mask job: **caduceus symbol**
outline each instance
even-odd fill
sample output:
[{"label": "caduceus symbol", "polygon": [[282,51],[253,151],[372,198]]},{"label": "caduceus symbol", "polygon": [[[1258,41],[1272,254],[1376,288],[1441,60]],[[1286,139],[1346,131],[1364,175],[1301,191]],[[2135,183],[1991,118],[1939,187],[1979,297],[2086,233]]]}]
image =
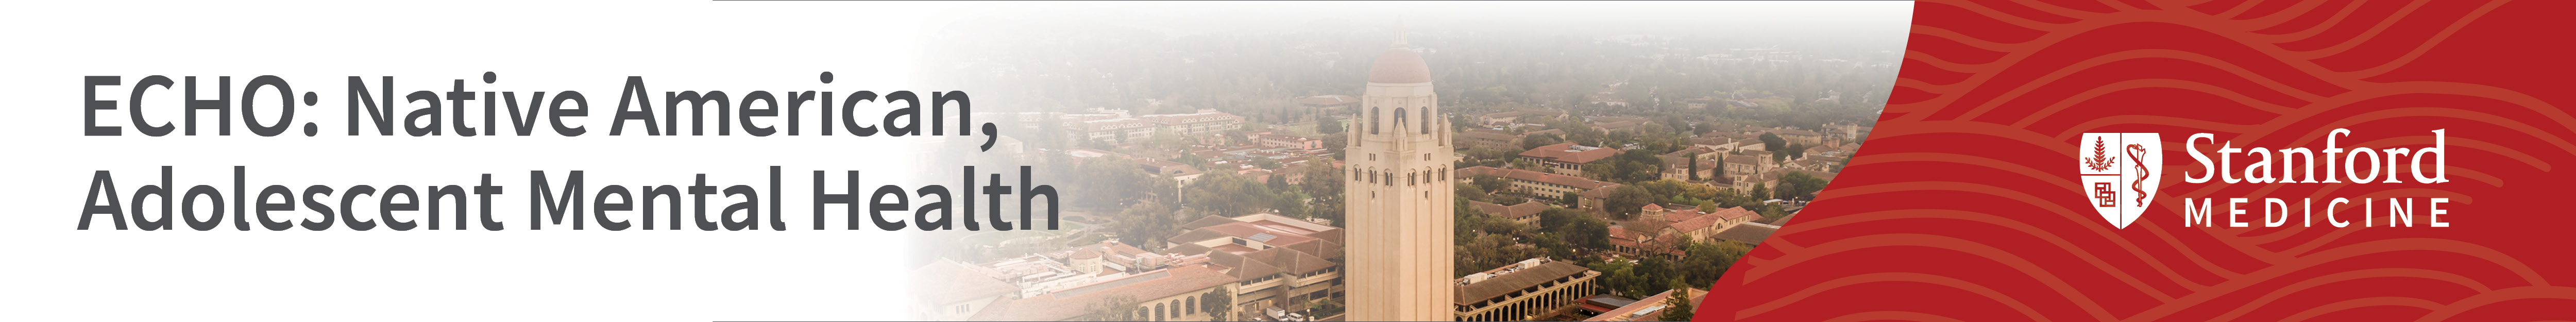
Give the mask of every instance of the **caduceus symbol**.
[{"label": "caduceus symbol", "polygon": [[2143,203],[2148,197],[2147,192],[2143,190],[2143,181],[2149,179],[2150,170],[2145,164],[2143,155],[2148,152],[2141,144],[2130,144],[2126,146],[2125,153],[2132,162],[2131,163],[2136,171],[2136,178],[2131,185],[2132,190],[2137,193],[2136,206],[2143,207]]}]

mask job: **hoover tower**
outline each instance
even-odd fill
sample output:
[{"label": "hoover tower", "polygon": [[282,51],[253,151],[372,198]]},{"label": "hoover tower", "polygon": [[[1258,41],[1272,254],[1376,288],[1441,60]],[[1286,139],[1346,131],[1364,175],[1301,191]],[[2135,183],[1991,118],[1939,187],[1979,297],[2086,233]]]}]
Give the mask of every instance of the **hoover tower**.
[{"label": "hoover tower", "polygon": [[1406,46],[1400,27],[1393,45],[1381,54],[1372,65],[1357,117],[1353,119],[1346,155],[1349,175],[1344,198],[1349,235],[1348,268],[1350,321],[1447,321],[1455,319],[1453,272],[1454,180],[1449,172],[1455,161],[1449,126],[1440,115],[1428,68],[1419,54]]}]

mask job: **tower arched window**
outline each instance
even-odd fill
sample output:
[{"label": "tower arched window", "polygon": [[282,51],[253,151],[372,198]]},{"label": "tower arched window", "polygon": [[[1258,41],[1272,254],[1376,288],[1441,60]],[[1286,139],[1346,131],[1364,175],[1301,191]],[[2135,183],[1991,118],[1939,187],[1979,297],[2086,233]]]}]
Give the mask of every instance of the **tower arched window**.
[{"label": "tower arched window", "polygon": [[1419,126],[1421,134],[1430,134],[1432,119],[1428,112],[1429,108],[1419,108],[1417,112],[1421,114],[1419,119],[1423,121]]},{"label": "tower arched window", "polygon": [[1406,126],[1407,122],[1407,115],[1404,108],[1399,107],[1395,109],[1394,114],[1393,113],[1395,122],[1393,124],[1396,129],[1400,132],[1402,128]]},{"label": "tower arched window", "polygon": [[1382,111],[1377,107],[1371,107],[1368,117],[1370,125],[1370,134],[1379,134],[1381,116],[1380,115]]}]

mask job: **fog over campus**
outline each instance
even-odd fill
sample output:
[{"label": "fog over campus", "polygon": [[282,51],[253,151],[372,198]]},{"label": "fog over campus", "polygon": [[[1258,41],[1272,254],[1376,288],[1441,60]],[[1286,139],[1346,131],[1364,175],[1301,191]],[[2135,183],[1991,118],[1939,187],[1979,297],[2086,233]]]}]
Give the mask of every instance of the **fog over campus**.
[{"label": "fog over campus", "polygon": [[[1813,91],[1820,97],[1828,90],[1883,98],[1902,56],[1911,2],[1805,2],[1337,3],[988,4],[944,13],[927,28],[921,66],[913,73],[932,86],[960,86],[991,102],[981,107],[989,111],[1075,111],[1098,108],[1124,108],[1147,114],[1215,108],[1275,123],[1293,122],[1233,109],[1262,109],[1287,97],[1353,94],[1366,62],[1391,42],[1400,20],[1409,45],[1422,51],[1455,106],[1476,106],[1512,103],[1558,108],[1602,85],[1632,81],[1674,98],[1706,92],[1737,89]],[[1173,103],[1166,109],[1144,107],[1146,100]]]},{"label": "fog over campus", "polygon": [[[917,289],[939,299],[999,298],[981,309],[971,300],[928,300],[924,320],[1333,320],[1551,320],[1684,318],[1689,309],[1656,310],[1710,295],[1702,289],[1812,201],[1866,138],[1901,65],[1910,2],[1606,3],[1333,3],[981,4],[938,14],[927,27],[914,78],[929,90],[973,93],[977,121],[1001,122],[1009,140],[971,159],[926,164],[1034,165],[1038,181],[1062,183],[1066,230],[925,233],[912,267],[938,285],[987,285],[990,290]],[[1391,259],[1452,258],[1434,263]]]}]

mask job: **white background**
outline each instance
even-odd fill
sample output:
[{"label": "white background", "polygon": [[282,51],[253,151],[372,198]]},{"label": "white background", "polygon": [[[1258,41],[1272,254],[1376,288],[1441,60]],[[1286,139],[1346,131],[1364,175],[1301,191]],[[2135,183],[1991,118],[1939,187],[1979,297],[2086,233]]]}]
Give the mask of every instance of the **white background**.
[{"label": "white background", "polygon": [[[535,4],[519,2],[431,2],[189,3],[53,1],[0,5],[1,96],[9,113],[0,119],[0,150],[8,154],[0,211],[0,320],[671,320],[866,320],[903,318],[906,267],[894,265],[910,232],[806,230],[809,218],[790,217],[790,231],[630,231],[526,229],[527,170],[587,170],[589,185],[687,185],[694,173],[708,173],[713,185],[763,185],[764,166],[786,166],[786,215],[806,216],[810,170],[863,170],[868,186],[893,183],[908,165],[870,159],[934,151],[891,150],[916,141],[881,137],[665,137],[604,135],[624,76],[646,76],[658,104],[662,91],[723,90],[738,98],[751,91],[857,91],[938,90],[906,87],[920,27],[946,4],[680,1]],[[102,217],[88,231],[74,230],[92,170],[114,170],[120,195],[158,181],[156,168],[177,165],[177,186],[212,185],[231,193],[230,165],[249,165],[249,189],[266,186],[471,185],[485,172],[510,191],[493,199],[507,230],[319,231],[235,231],[229,223],[214,231],[177,230],[117,231]],[[588,136],[344,136],[347,76],[398,77],[396,96],[418,90],[445,92],[457,78],[476,91],[582,91],[592,103]],[[317,92],[321,105],[299,108],[296,123],[319,122],[323,136],[255,137],[237,118],[232,136],[213,136],[213,112],[202,112],[200,136],[146,137],[131,129],[123,108],[99,113],[103,124],[129,127],[123,137],[82,136],[81,79],[90,75],[124,76],[124,86],[102,87],[102,98],[123,101],[131,85],[148,75],[199,76],[201,95],[215,96],[214,77],[232,75],[236,101],[252,76],[284,76],[298,92]],[[177,122],[183,93],[175,87],[146,95],[145,110],[153,122]],[[838,81],[820,85],[816,73],[834,71]],[[500,74],[496,85],[478,81],[486,70]],[[276,94],[263,92],[261,108],[274,108]]]}]

